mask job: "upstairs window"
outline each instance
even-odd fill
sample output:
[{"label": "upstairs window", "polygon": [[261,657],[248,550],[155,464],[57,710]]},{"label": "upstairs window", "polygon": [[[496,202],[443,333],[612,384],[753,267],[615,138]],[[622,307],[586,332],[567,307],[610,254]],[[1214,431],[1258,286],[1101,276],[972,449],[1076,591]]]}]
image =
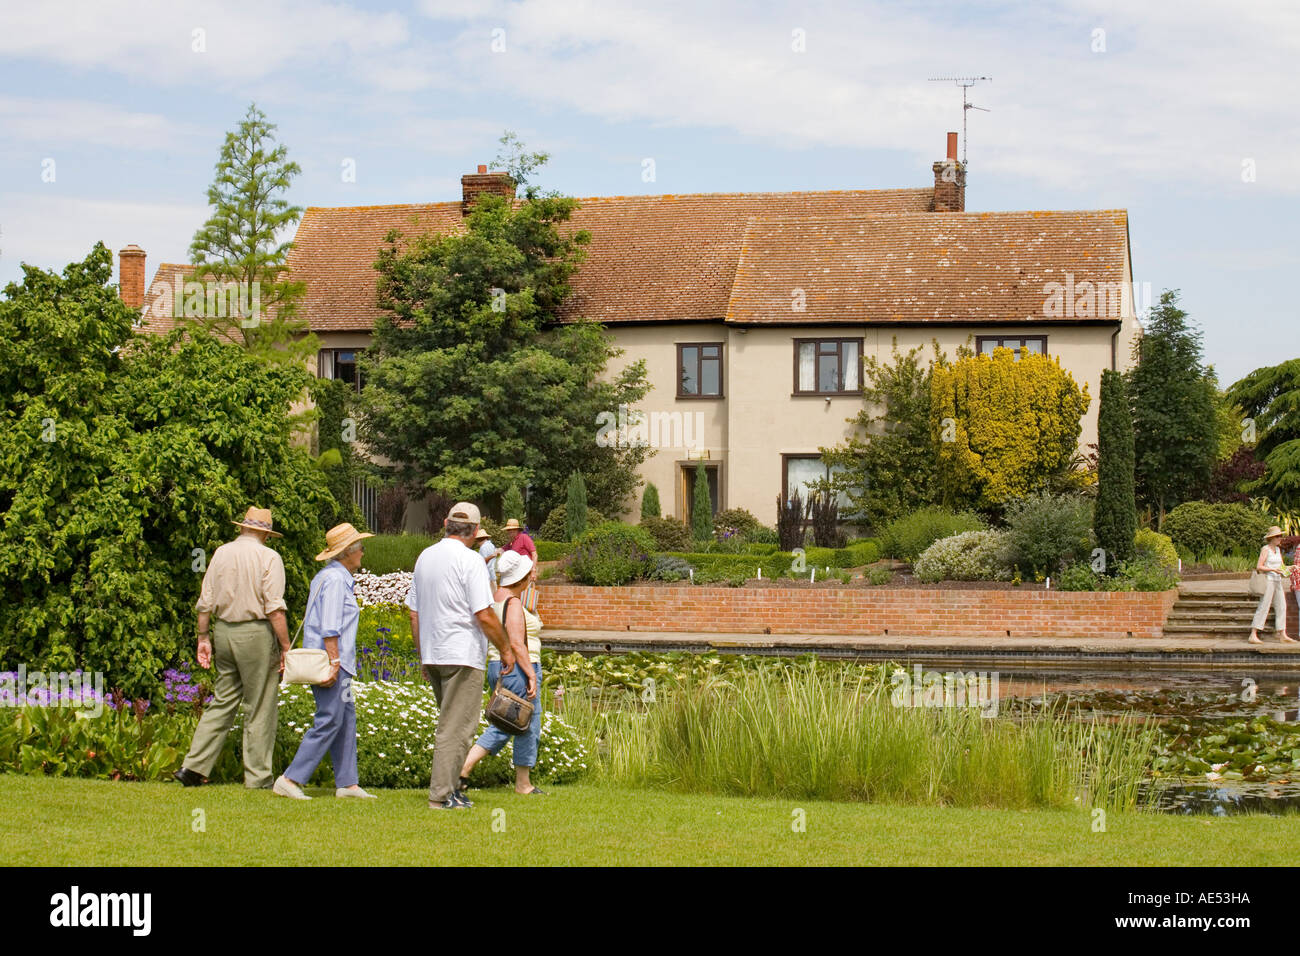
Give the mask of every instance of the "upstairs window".
[{"label": "upstairs window", "polygon": [[319,354],[318,365],[318,377],[345,381],[359,392],[362,386],[357,360],[363,349],[322,349]]},{"label": "upstairs window", "polygon": [[862,338],[847,339],[795,339],[795,394],[830,395],[857,394],[860,388],[862,356]]},{"label": "upstairs window", "polygon": [[677,344],[678,387],[677,398],[713,398],[722,396],[722,343]]}]

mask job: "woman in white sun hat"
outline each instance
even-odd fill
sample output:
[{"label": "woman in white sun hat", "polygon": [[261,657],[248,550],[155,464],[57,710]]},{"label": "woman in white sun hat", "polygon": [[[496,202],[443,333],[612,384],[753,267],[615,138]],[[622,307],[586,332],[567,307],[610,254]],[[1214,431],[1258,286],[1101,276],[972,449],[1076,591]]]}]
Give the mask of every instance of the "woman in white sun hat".
[{"label": "woman in white sun hat", "polygon": [[1265,585],[1254,615],[1251,632],[1248,642],[1258,644],[1262,643],[1257,633],[1266,621],[1270,604],[1274,612],[1274,625],[1281,643],[1296,643],[1286,632],[1286,593],[1288,581],[1280,543],[1284,535],[1280,527],[1274,525],[1264,533],[1265,544],[1260,552],[1255,570],[1264,575]]},{"label": "woman in white sun hat", "polygon": [[[527,555],[507,550],[499,553],[497,571],[499,581],[492,608],[501,617],[518,665],[504,676],[504,686],[516,694],[528,697],[534,704],[532,720],[526,732],[513,737],[490,725],[470,750],[461,771],[460,790],[465,791],[471,770],[485,755],[497,753],[512,739],[516,792],[523,795],[541,795],[545,792],[531,784],[530,771],[536,765],[541,727],[541,619],[525,608],[520,596],[529,584],[534,563]],[[489,645],[488,686],[493,688],[501,675],[502,666],[496,648]]]},{"label": "woman in white sun hat", "polygon": [[374,797],[359,786],[355,705],[351,686],[356,672],[356,640],[360,610],[354,595],[354,576],[361,566],[364,549],[362,540],[374,535],[359,532],[348,522],[327,531],[327,548],[315,558],[327,564],[313,578],[303,625],[303,647],[327,650],[332,668],[330,677],[325,683],[311,687],[316,707],[313,726],[304,734],[292,763],[273,784],[273,793],[294,799],[312,799],[301,790],[327,752],[331,757],[337,797]]}]

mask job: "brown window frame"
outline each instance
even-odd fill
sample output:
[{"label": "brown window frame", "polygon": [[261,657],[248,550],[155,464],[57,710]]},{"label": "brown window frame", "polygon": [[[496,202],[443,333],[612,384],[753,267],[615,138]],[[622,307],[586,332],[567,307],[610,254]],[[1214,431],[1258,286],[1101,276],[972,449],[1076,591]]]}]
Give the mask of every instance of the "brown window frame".
[{"label": "brown window frame", "polygon": [[[692,342],[676,343],[676,398],[687,400],[716,400],[725,398],[724,367],[725,343],[721,341],[711,341],[707,342]],[[719,351],[716,360],[718,364],[718,393],[692,394],[683,391],[683,349],[688,348],[702,349],[707,347],[717,347]],[[703,384],[702,366],[705,359],[701,351],[697,356],[695,372],[697,383]],[[711,357],[708,361],[716,361]]]},{"label": "brown window frame", "polygon": [[343,381],[337,375],[338,362],[337,357],[339,353],[351,352],[355,355],[353,363],[356,369],[355,380],[353,384],[354,390],[359,394],[362,388],[362,378],[359,360],[361,354],[365,351],[365,347],[346,347],[340,348],[330,347],[320,349],[318,353],[318,363],[317,378],[325,378],[324,369],[324,356],[327,352],[331,354],[331,371],[330,380],[336,380]]},{"label": "brown window frame", "polygon": [[[793,339],[793,397],[857,396],[861,394],[864,369],[864,337],[840,337],[798,338]],[[818,378],[818,364],[817,360],[820,356],[820,344],[834,341],[839,347],[837,351],[840,380],[844,378],[843,352],[842,345],[849,342],[856,343],[858,350],[858,387],[854,389],[834,391],[799,390],[799,354],[801,344],[814,344],[817,348],[814,353],[814,384]]]},{"label": "brown window frame", "polygon": [[983,343],[990,341],[998,343],[994,347],[1000,347],[1013,348],[1002,344],[1009,340],[1015,340],[1021,342],[1022,346],[1017,346],[1012,349],[1018,360],[1020,348],[1026,343],[1036,341],[1041,343],[1043,356],[1049,354],[1047,349],[1048,335],[1015,336],[1007,335],[986,335],[984,336],[976,336],[976,343],[975,350],[977,355],[983,354]]}]

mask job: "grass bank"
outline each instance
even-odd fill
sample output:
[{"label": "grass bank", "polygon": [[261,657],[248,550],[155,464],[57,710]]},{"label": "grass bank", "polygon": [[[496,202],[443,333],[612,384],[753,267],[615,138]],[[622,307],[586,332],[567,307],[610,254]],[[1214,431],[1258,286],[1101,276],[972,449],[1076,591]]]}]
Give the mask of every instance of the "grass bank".
[{"label": "grass bank", "polygon": [[[132,783],[7,775],[0,775],[0,835],[9,865],[167,866],[172,865],[477,865],[1099,865],[1295,865],[1300,818],[1259,816],[1200,818],[1146,814],[1108,814],[1105,832],[1095,832],[1092,814],[1078,810],[989,810],[721,797],[588,785],[556,786],[547,797],[518,797],[509,789],[474,791],[475,809],[453,812],[427,810],[423,791],[382,791],[376,801],[337,800],[318,790],[326,798],[300,803],[230,785],[185,790],[176,784]],[[804,831],[795,829],[801,809]]]}]

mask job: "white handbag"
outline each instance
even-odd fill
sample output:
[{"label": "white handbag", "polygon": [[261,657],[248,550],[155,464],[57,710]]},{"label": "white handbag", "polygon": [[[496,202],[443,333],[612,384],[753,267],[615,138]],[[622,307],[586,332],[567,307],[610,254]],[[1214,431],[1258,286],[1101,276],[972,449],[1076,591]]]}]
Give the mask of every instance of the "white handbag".
[{"label": "white handbag", "polygon": [[327,650],[320,649],[295,648],[298,638],[302,633],[307,614],[310,610],[317,592],[313,591],[310,595],[306,611],[285,658],[282,682],[288,684],[320,685],[329,679],[333,670]]}]

